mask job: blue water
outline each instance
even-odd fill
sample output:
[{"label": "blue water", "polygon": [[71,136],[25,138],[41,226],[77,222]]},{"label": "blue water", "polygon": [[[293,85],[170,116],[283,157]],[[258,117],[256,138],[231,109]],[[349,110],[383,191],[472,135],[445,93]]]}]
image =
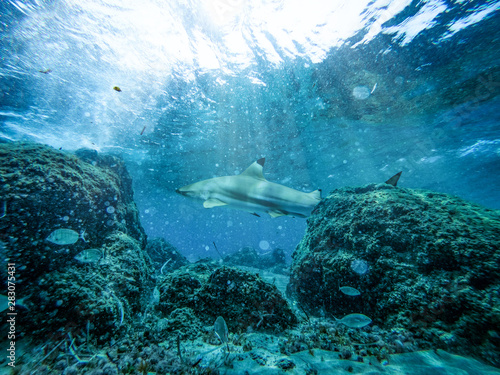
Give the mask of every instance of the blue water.
[{"label": "blue water", "polygon": [[123,156],[134,181],[135,197],[145,230],[150,237],[164,237],[192,261],[205,256],[216,257],[213,241],[223,253],[231,253],[246,245],[265,251],[279,246],[290,256],[303,234],[307,223],[301,218],[258,216],[225,208],[204,209],[201,204],[175,194],[175,189],[199,180],[240,173],[258,158],[266,157],[265,178],[305,192],[321,188],[324,194],[335,188],[383,181],[402,170],[400,186],[450,193],[491,208],[500,208],[500,102],[499,1],[329,1],[300,2],[264,1],[250,2],[236,0],[169,2],[154,0],[2,1],[1,2],[0,137],[2,141],[30,140],[71,151],[84,147]]}]

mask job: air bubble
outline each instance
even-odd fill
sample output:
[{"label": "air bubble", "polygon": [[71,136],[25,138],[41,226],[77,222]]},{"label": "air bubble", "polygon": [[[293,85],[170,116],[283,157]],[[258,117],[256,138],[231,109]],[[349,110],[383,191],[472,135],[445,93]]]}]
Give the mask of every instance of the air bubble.
[{"label": "air bubble", "polygon": [[366,274],[368,272],[369,266],[367,262],[363,260],[358,259],[353,261],[352,260],[351,266],[352,270],[356,273],[360,275]]},{"label": "air bubble", "polygon": [[268,250],[270,247],[270,245],[268,241],[264,240],[263,240],[259,242],[259,247],[263,250]]},{"label": "air bubble", "polygon": [[355,99],[362,100],[363,100],[367,99],[370,95],[370,90],[368,87],[364,86],[358,86],[354,88],[352,94],[353,95]]}]

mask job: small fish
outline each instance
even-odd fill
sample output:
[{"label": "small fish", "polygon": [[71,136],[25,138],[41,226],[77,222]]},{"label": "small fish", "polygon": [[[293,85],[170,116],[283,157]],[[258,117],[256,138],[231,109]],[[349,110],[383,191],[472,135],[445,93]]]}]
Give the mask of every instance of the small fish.
[{"label": "small fish", "polygon": [[0,295],[0,312],[4,312],[3,311],[8,309],[8,300],[7,296],[3,295]]},{"label": "small fish", "polygon": [[151,300],[154,305],[157,305],[159,303],[160,299],[160,292],[157,286],[153,290],[152,299],[153,300]]},{"label": "small fish", "polygon": [[53,231],[46,239],[48,241],[58,245],[67,245],[76,243],[80,237],[84,242],[88,242],[84,239],[85,229],[79,236],[78,232],[71,229],[66,229],[58,229]]},{"label": "small fish", "polygon": [[353,296],[357,296],[361,294],[357,289],[348,286],[344,286],[339,288],[341,292],[345,294],[346,295]]},{"label": "small fish", "polygon": [[113,89],[118,92],[119,92],[123,91],[119,88],[121,87],[115,86],[114,85]]},{"label": "small fish", "polygon": [[373,93],[377,87],[377,83],[376,82],[372,89],[370,93],[370,94],[374,94]]},{"label": "small fish", "polygon": [[144,126],[140,134],[141,135],[143,135],[146,128],[146,126]]},{"label": "small fish", "polygon": [[0,312],[2,312],[8,309],[10,309],[10,311],[14,311],[13,308],[16,309],[21,308],[19,309],[25,310],[29,310],[24,304],[24,302],[25,298],[13,300],[14,304],[9,305],[9,301],[8,297],[2,294],[0,294]]},{"label": "small fish", "polygon": [[346,325],[347,327],[354,328],[361,328],[371,323],[372,321],[370,318],[363,314],[353,313],[355,314],[350,314],[340,319],[335,318],[337,322]]},{"label": "small fish", "polygon": [[91,249],[87,249],[82,251],[73,258],[82,263],[93,263],[97,262],[101,259],[103,255],[101,251],[98,249],[93,248]]},{"label": "small fish", "polygon": [[228,339],[228,328],[225,321],[223,317],[219,316],[216,320],[214,324],[214,330],[216,334],[220,340],[222,344],[226,343],[227,345]]},{"label": "small fish", "polygon": [[7,201],[4,200],[3,203],[3,212],[1,216],[0,217],[1,218],[5,217],[7,214]]},{"label": "small fish", "polygon": [[42,70],[39,70],[40,73],[47,74],[52,72],[51,69],[46,69]]}]

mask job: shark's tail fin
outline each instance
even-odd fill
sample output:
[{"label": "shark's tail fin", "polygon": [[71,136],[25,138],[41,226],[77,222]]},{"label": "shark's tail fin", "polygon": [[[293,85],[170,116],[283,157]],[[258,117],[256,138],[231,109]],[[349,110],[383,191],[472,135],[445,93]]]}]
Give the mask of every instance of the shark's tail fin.
[{"label": "shark's tail fin", "polygon": [[319,200],[323,199],[322,198],[322,190],[320,189],[318,189],[310,193],[308,193],[309,195]]}]

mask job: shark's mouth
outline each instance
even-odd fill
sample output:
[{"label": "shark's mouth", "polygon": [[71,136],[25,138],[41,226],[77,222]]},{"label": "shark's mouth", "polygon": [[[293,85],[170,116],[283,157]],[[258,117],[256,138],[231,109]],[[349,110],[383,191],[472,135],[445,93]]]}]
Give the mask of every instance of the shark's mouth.
[{"label": "shark's mouth", "polygon": [[184,196],[188,196],[188,192],[187,191],[183,191],[179,189],[176,189],[175,192],[179,194]]}]

